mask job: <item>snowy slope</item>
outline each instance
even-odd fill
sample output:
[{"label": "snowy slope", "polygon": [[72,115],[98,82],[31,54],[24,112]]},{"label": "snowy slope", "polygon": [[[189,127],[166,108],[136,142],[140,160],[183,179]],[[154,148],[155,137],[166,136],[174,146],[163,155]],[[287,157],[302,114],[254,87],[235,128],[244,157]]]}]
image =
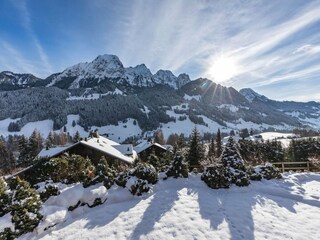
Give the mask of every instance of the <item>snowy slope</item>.
[{"label": "snowy slope", "polygon": [[1,84],[14,85],[26,85],[34,83],[41,80],[41,79],[38,78],[31,74],[19,74],[8,71],[2,71],[4,72],[0,72],[0,86]]},{"label": "snowy slope", "polygon": [[[320,175],[313,173],[298,173],[296,174],[286,174],[284,179],[258,182],[253,182],[249,187],[214,190],[207,187],[200,179],[200,175],[193,175],[188,179],[171,179],[157,183],[154,187],[152,192],[140,197],[132,197],[126,189],[114,187],[106,192],[101,185],[84,189],[78,185],[73,186],[78,190],[63,187],[69,191],[57,197],[51,197],[47,202],[43,211],[49,213],[50,217],[45,216],[43,224],[60,223],[49,230],[43,232],[44,225],[40,225],[34,233],[24,235],[19,239],[174,239],[274,239],[319,239],[320,191]],[[91,209],[87,207],[81,207],[72,212],[65,211],[68,201],[75,204],[78,199],[86,198],[91,202],[94,195],[108,200],[102,205]]]},{"label": "snowy slope", "polygon": [[[171,110],[167,110],[166,113],[168,115],[175,118],[177,120],[174,122],[170,122],[163,124],[162,125],[161,130],[163,133],[165,139],[168,139],[169,135],[172,134],[179,134],[177,135],[183,134],[186,136],[192,135],[191,134],[195,126],[196,126],[198,131],[203,135],[204,133],[211,132],[217,132],[218,128],[223,132],[229,133],[231,129],[232,128],[227,128],[210,119],[205,116],[201,115],[197,116],[202,118],[207,125],[208,126],[198,124],[194,124],[186,114],[178,114]],[[189,109],[188,104],[183,104],[183,105],[182,105],[173,106],[173,109],[180,109],[178,110],[185,109]],[[178,117],[186,117],[186,119],[181,121]],[[184,109],[183,106],[184,105],[185,107]]]},{"label": "snowy slope", "polygon": [[51,120],[47,120],[32,122],[27,123],[19,132],[9,132],[8,129],[10,122],[15,122],[19,120],[20,119],[12,119],[8,118],[0,121],[0,135],[6,137],[11,134],[12,135],[25,135],[26,137],[30,137],[33,131],[36,130],[40,132],[42,136],[42,137],[46,137],[53,128],[53,121]]}]

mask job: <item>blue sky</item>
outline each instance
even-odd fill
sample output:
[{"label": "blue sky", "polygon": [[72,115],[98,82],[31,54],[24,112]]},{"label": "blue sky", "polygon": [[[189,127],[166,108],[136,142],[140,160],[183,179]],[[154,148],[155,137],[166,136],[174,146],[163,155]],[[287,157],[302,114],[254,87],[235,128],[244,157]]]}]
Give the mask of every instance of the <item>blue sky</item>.
[{"label": "blue sky", "polygon": [[193,78],[206,77],[227,86],[232,86],[238,89],[249,87],[273,99],[304,101],[313,100],[320,101],[320,1],[296,0],[237,0],[231,1],[207,0],[131,0],[115,1],[99,0],[54,0],[0,0],[0,71],[29,72],[40,77],[46,77],[55,72],[59,72],[79,62],[91,61],[99,54],[116,54],[126,66],[134,66],[144,62],[154,74],[158,69],[168,69],[177,75],[183,72],[187,73]]}]

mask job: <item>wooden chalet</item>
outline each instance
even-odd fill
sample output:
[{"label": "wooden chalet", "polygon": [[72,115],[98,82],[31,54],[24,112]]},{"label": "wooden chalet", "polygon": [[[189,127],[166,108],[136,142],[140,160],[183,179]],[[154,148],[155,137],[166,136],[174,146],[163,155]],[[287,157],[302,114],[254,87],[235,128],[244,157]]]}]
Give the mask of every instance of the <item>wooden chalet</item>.
[{"label": "wooden chalet", "polygon": [[153,141],[149,140],[148,141],[146,140],[134,147],[134,149],[138,155],[141,159],[146,159],[152,154],[154,154],[159,157],[162,157],[168,150],[167,148],[163,146],[158,143],[154,143]]},{"label": "wooden chalet", "polygon": [[103,155],[111,166],[116,163],[123,163],[121,164],[131,165],[137,157],[137,155],[133,148],[132,144],[124,144],[122,145],[111,140],[107,138],[100,136],[97,132],[88,138],[80,141],[72,145],[65,147],[59,147],[48,149],[49,150],[44,149],[39,153],[38,157],[56,157],[60,156],[65,153],[74,154],[80,155],[86,158],[87,157],[96,165]]}]

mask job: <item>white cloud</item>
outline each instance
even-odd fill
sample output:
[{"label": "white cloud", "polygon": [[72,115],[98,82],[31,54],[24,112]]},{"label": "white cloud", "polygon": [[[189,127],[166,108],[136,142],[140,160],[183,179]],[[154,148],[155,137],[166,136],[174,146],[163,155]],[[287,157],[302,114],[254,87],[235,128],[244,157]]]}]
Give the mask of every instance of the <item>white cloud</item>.
[{"label": "white cloud", "polygon": [[296,49],[293,53],[296,54],[302,53],[309,54],[315,54],[320,53],[320,45],[315,45],[307,44],[305,45],[304,45]]},{"label": "white cloud", "polygon": [[26,30],[30,36],[32,40],[37,52],[40,59],[40,63],[42,64],[42,68],[41,72],[44,73],[49,74],[53,72],[53,69],[49,61],[49,59],[39,40],[37,36],[34,32],[32,27],[32,23],[30,13],[27,6],[27,2],[24,0],[19,1],[19,2],[11,0],[12,3],[20,13],[21,19],[21,24]]},{"label": "white cloud", "polygon": [[[25,68],[35,67],[44,75],[55,70],[60,70],[81,61],[90,61],[98,54],[108,53],[118,55],[125,66],[133,66],[144,62],[154,72],[161,68],[172,70],[176,75],[182,72],[191,73],[191,78],[202,77],[210,77],[210,73],[214,72],[211,67],[221,55],[226,56],[229,63],[234,63],[234,71],[225,77],[230,79],[222,83],[236,87],[272,86],[294,80],[312,82],[314,78],[319,77],[320,47],[319,43],[320,35],[313,25],[320,23],[320,1],[307,1],[291,0],[290,5],[285,1],[256,0],[258,1],[192,0],[188,1],[182,0],[167,0],[159,1],[139,0],[122,2],[116,1],[93,1],[76,10],[72,20],[63,14],[63,19],[68,27],[54,29],[55,35],[62,38],[55,41],[61,43],[60,51],[52,55],[42,44],[32,27],[34,19],[28,8],[31,2],[11,0],[19,10],[21,23],[28,33],[37,56],[37,61],[23,61],[30,64]],[[60,61],[54,63],[53,68],[48,55],[53,62],[54,56]],[[91,16],[84,20],[85,16]],[[275,97],[278,91],[274,91]],[[80,22],[79,27],[76,23]]]},{"label": "white cloud", "polygon": [[5,58],[1,57],[0,62],[2,63],[0,64],[8,68],[4,70],[6,70],[10,69],[11,71],[25,73],[32,73],[36,72],[36,69],[32,63],[31,63],[26,59],[24,57],[20,52],[9,43],[5,41],[0,39],[0,49],[3,56],[7,56]]}]

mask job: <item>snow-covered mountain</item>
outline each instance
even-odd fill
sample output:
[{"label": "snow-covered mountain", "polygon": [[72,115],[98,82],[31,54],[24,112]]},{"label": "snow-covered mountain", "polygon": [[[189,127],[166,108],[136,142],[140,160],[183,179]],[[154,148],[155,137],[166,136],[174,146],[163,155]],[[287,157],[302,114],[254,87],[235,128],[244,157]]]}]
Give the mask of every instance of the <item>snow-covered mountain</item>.
[{"label": "snow-covered mountain", "polygon": [[143,64],[138,65],[135,67],[131,67],[125,68],[120,60],[117,56],[104,54],[99,56],[91,62],[81,63],[68,68],[61,73],[50,77],[50,83],[46,86],[56,86],[71,89],[75,89],[87,87],[91,87],[111,82],[118,84],[127,84],[131,86],[144,87],[150,87],[158,84],[163,85],[167,85],[175,89],[190,81],[189,77],[183,75],[178,79],[171,71],[165,70],[159,70],[156,74],[152,75],[151,71]]},{"label": "snow-covered mountain", "polygon": [[100,55],[91,62],[87,63],[80,63],[66,69],[60,74],[55,75],[52,79],[51,83],[46,86],[53,86],[62,81],[71,81],[68,88],[71,89],[81,88],[90,83],[90,80],[95,80],[98,85],[102,80],[106,79],[116,79],[121,78],[124,74],[124,67],[120,60],[117,56],[113,55]]},{"label": "snow-covered mountain", "polygon": [[250,88],[244,88],[239,91],[239,93],[240,93],[250,102],[251,102],[256,99],[258,99],[262,101],[265,101],[270,100],[268,98],[263,95],[259,94]]},{"label": "snow-covered mountain", "polygon": [[274,111],[279,111],[283,113],[288,117],[295,119],[303,126],[307,126],[313,128],[319,129],[320,123],[320,104],[314,101],[303,103],[304,102],[284,101],[278,101],[272,100],[260,94],[249,88],[246,88],[239,91],[245,98],[256,106],[262,109],[267,109],[265,108],[276,110]]},{"label": "snow-covered mountain", "polygon": [[22,88],[26,86],[35,84],[37,82],[42,80],[38,78],[31,74],[19,74],[8,71],[2,71],[4,72],[0,72],[0,89],[5,90],[14,90],[20,88]]},{"label": "snow-covered mountain", "polygon": [[130,67],[125,69],[125,75],[128,81],[131,85],[142,87],[149,87],[154,86],[153,77],[153,76],[151,72],[146,66],[145,64],[141,64],[134,67]]},{"label": "snow-covered mountain", "polygon": [[159,70],[153,77],[154,82],[158,84],[162,84],[162,85],[166,84],[174,88],[177,88],[177,77],[173,75],[173,73],[171,71],[167,70]]},{"label": "snow-covered mountain", "polygon": [[[201,133],[215,133],[219,127],[222,132],[228,132],[232,129],[236,130],[244,128],[261,130],[290,130],[294,128],[308,128],[319,129],[320,123],[320,103],[310,102],[274,101],[250,89],[243,89],[239,91],[231,87],[225,87],[205,78],[196,79],[191,81],[188,75],[184,73],[177,77],[169,70],[159,70],[154,74],[143,64],[132,67],[124,67],[119,58],[114,55],[100,55],[91,62],[80,63],[68,68],[62,72],[53,74],[45,79],[40,79],[30,74],[17,74],[9,72],[0,72],[0,135],[27,133],[28,126],[37,126],[40,122],[47,125],[44,135],[51,129],[59,130],[65,126],[72,135],[75,130],[80,130],[84,133],[92,129],[97,129],[102,133],[109,135],[114,140],[122,141],[128,137],[138,136],[161,128],[166,138],[172,133],[189,135],[196,124]],[[68,121],[71,117],[76,119],[76,126]]]},{"label": "snow-covered mountain", "polygon": [[182,87],[184,85],[190,82],[191,81],[189,75],[185,73],[183,73],[179,75],[177,79],[177,87],[178,89]]}]

